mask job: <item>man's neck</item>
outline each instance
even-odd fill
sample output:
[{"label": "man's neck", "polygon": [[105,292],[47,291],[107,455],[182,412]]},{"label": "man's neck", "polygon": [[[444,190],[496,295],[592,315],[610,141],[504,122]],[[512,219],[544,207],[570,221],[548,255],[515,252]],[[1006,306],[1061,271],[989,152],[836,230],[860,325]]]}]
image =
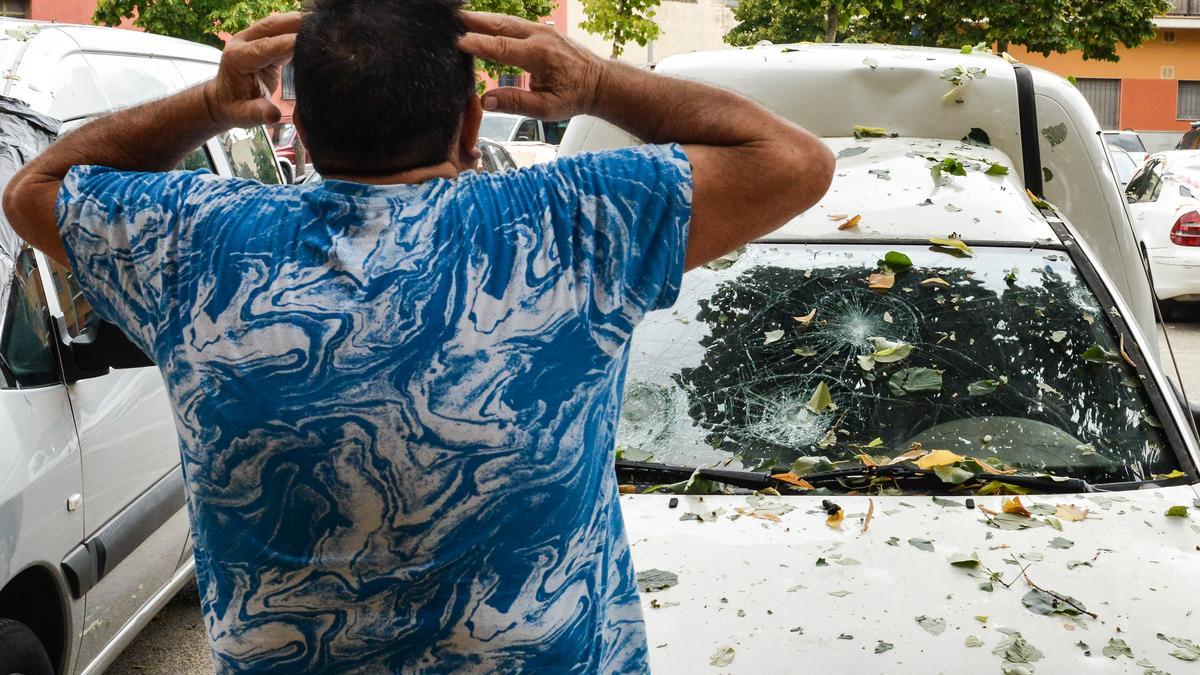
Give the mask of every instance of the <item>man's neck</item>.
[{"label": "man's neck", "polygon": [[324,174],[324,178],[360,183],[376,185],[418,184],[439,178],[454,179],[461,171],[458,166],[448,160],[439,164],[383,175],[358,175],[347,173]]}]

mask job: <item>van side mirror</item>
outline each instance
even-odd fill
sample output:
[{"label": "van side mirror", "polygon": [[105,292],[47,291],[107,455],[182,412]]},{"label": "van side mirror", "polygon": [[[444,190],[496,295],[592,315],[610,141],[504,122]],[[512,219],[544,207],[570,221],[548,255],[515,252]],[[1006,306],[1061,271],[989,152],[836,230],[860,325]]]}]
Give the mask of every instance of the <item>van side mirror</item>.
[{"label": "van side mirror", "polygon": [[93,314],[84,329],[78,336],[71,337],[63,317],[51,318],[51,327],[58,344],[58,351],[65,379],[68,383],[104,375],[111,369],[121,369],[154,366],[154,361],[143,352],[116,326]]}]

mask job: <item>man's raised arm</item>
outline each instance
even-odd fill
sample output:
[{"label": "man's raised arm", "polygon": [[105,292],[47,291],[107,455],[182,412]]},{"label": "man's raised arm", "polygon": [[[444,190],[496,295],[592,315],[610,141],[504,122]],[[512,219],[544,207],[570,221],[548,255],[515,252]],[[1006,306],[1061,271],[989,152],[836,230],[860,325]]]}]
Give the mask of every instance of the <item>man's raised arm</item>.
[{"label": "man's raised arm", "polygon": [[63,264],[69,264],[56,226],[55,203],[62,181],[73,165],[98,165],[132,171],[165,171],[175,167],[182,158],[213,136],[234,126],[249,126],[279,120],[279,111],[269,99],[269,93],[278,80],[280,66],[290,60],[296,32],[303,17],[300,11],[268,17],[231,38],[223,54],[217,78],[169,97],[105,115],[60,139],[16,174],[4,192],[3,206],[13,230],[27,242]]},{"label": "man's raised arm", "polygon": [[814,205],[828,189],[834,170],[834,157],[821,141],[798,126],[743,97],[717,87],[660,75],[596,56],[547,27],[500,14],[464,12],[464,22],[468,32],[460,46],[471,54],[526,69],[532,74],[532,91],[506,87],[485,94],[484,109],[526,114],[545,119],[561,119],[577,114],[591,114],[614,124],[649,143],[677,142],[684,145],[693,173],[693,210],[685,264],[689,270],[767,233]]}]

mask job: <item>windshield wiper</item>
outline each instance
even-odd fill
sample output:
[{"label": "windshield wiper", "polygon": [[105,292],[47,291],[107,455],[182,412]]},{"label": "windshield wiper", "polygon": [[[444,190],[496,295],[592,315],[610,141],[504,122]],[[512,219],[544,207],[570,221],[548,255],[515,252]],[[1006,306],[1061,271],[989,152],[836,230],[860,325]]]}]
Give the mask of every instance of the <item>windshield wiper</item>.
[{"label": "windshield wiper", "polygon": [[[761,472],[684,466],[619,460],[615,464],[618,472],[630,475],[636,480],[652,483],[665,483],[682,481],[695,477],[746,489],[757,490],[768,488],[803,494],[804,489],[772,477],[773,474],[786,473],[786,469]],[[880,478],[890,479],[897,482],[926,484],[929,488],[945,490],[956,486],[941,480],[934,472],[898,464],[897,465],[865,466],[812,473],[798,477],[816,487],[839,488],[845,490],[860,489],[871,485],[853,484]],[[1034,475],[974,473],[958,486],[987,484],[993,481],[1053,493],[1087,493],[1101,491],[1094,485],[1079,478],[1052,478],[1048,476]]]}]

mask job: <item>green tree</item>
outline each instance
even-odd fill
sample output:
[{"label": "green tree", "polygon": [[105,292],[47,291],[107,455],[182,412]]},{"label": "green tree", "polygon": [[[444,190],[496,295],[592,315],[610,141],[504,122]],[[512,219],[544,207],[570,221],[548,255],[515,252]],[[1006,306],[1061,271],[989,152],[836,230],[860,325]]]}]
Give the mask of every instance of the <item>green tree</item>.
[{"label": "green tree", "polygon": [[293,10],[300,6],[299,0],[98,0],[92,21],[100,25],[117,26],[124,19],[134,19],[134,25],[148,32],[171,36],[219,47],[224,45],[218,34],[235,33],[273,12]]},{"label": "green tree", "polygon": [[[1153,17],[1163,13],[1172,5],[1163,0],[911,0],[884,0],[862,8],[862,13],[848,12],[849,17],[838,37],[851,41],[867,41],[956,48],[969,44],[985,43],[1003,51],[1015,44],[1041,54],[1081,51],[1086,59],[1115,60],[1118,44],[1133,48],[1154,37]],[[726,38],[732,44],[750,44],[763,38],[777,42],[815,38],[814,18],[829,7],[829,0],[743,0],[735,16],[748,26],[737,25]],[[786,3],[792,3],[778,21],[770,22],[770,14]]]},{"label": "green tree", "polygon": [[763,40],[779,43],[810,41],[834,42],[850,28],[851,24],[867,14],[878,3],[847,0],[741,0],[733,13],[739,23],[726,35],[726,42],[738,46],[752,45]]},{"label": "green tree", "polygon": [[589,32],[603,37],[612,43],[611,58],[617,58],[622,54],[626,43],[631,41],[643,46],[660,36],[660,27],[654,21],[655,8],[659,6],[661,0],[583,0],[584,21],[580,23],[580,27]]}]

